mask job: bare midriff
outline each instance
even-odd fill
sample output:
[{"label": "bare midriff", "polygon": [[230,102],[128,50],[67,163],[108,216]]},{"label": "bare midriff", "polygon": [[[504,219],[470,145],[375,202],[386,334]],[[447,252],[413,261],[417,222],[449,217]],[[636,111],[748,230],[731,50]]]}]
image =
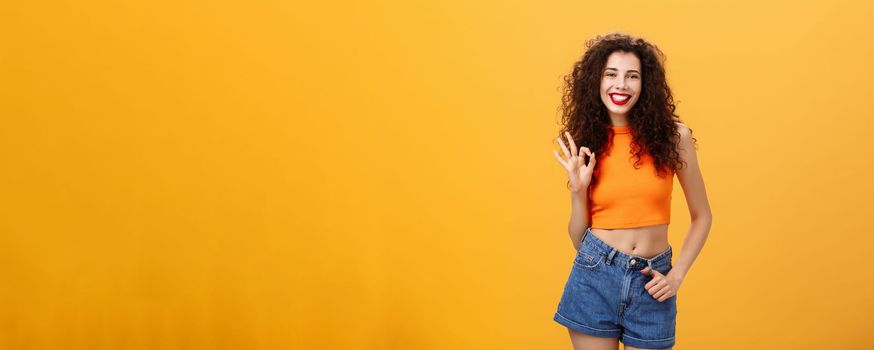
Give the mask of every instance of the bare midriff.
[{"label": "bare midriff", "polygon": [[623,253],[645,258],[650,258],[654,257],[668,249],[669,245],[668,238],[668,225],[664,224],[630,228],[614,229],[605,229],[591,228],[591,232],[599,239]]}]

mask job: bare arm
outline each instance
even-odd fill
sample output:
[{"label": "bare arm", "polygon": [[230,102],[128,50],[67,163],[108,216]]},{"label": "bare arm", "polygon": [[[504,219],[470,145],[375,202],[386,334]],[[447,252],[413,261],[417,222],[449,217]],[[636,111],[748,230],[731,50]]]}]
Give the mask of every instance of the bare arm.
[{"label": "bare arm", "polygon": [[686,162],[687,166],[678,171],[677,175],[683,189],[691,218],[691,225],[685,237],[682,249],[672,268],[668,275],[672,275],[680,280],[684,279],[703,247],[708,236],[712,222],[712,215],[706,193],[704,181],[698,163],[695,149],[690,130],[683,124],[679,124],[681,137],[679,150],[682,159]]},{"label": "bare arm", "polygon": [[[579,244],[583,234],[590,223],[588,205],[588,189],[591,182],[592,176],[597,159],[594,153],[588,147],[580,147],[578,152],[576,144],[569,132],[564,132],[570,146],[570,151],[561,138],[556,139],[561,147],[566,159],[562,158],[557,151],[553,150],[554,155],[558,161],[568,172],[572,205],[572,211],[568,226],[569,235],[576,250],[579,250]],[[584,156],[588,156],[590,161],[586,162],[584,159]]]},{"label": "bare arm", "polygon": [[589,227],[590,223],[588,203],[588,194],[586,190],[576,192],[571,190],[571,199],[572,207],[571,214],[568,226],[568,232],[575,250],[579,250],[580,246],[580,242],[585,231]]}]

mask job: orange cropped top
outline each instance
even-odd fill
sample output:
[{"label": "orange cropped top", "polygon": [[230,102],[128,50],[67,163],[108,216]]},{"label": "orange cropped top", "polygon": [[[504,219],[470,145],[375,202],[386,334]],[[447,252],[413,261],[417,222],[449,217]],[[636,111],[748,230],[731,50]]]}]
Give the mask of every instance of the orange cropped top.
[{"label": "orange cropped top", "polygon": [[634,165],[636,158],[631,152],[632,133],[629,126],[611,126],[614,133],[606,154],[598,154],[594,174],[598,178],[593,185],[589,187],[589,207],[591,211],[591,227],[605,229],[628,228],[670,223],[671,198],[673,185],[673,172],[663,173],[661,178],[656,173],[652,157],[646,152],[642,153],[639,168],[635,169]]}]

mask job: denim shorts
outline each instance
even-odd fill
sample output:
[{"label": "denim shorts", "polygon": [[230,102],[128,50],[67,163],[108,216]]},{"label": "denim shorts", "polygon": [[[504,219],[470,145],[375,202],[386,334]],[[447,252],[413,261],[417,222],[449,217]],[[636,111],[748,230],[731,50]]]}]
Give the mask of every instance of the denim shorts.
[{"label": "denim shorts", "polygon": [[573,330],[601,337],[619,338],[624,344],[641,348],[668,348],[674,346],[675,340],[676,312],[676,295],[659,303],[643,286],[652,279],[639,271],[648,266],[665,275],[672,269],[672,246],[668,247],[665,251],[650,259],[624,254],[591,234],[591,228],[587,228],[573,262],[572,268],[554,317],[555,321]]}]

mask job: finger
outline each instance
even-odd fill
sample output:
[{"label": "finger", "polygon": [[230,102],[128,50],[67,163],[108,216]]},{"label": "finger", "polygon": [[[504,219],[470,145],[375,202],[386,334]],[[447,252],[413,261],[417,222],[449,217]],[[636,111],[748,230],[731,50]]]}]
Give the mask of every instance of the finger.
[{"label": "finger", "polygon": [[587,165],[588,168],[593,169],[596,163],[596,157],[593,151],[590,156],[590,159],[588,164]]},{"label": "finger", "polygon": [[641,273],[645,275],[652,275],[652,269],[651,271],[650,267],[645,267],[644,269],[640,270]]},{"label": "finger", "polygon": [[657,285],[660,281],[659,279],[653,279],[646,283],[644,288],[648,290]]},{"label": "finger", "polygon": [[656,283],[648,288],[647,287],[647,291],[651,294],[655,294],[658,291],[662,289],[666,286],[666,283],[660,283],[664,281],[659,281],[659,283]]},{"label": "finger", "polygon": [[576,153],[572,154],[575,156],[577,155],[576,152],[577,148],[575,143],[572,137],[568,131],[565,131],[565,134],[569,141],[570,147]]},{"label": "finger", "polygon": [[588,147],[582,146],[581,149],[581,155],[584,151],[584,153],[591,156],[592,153]]},{"label": "finger", "polygon": [[553,150],[553,153],[563,167],[567,169],[568,167],[567,163],[562,159],[556,150]]},{"label": "finger", "polygon": [[559,137],[558,140],[558,142],[561,147],[564,154],[567,159],[570,159],[572,155],[571,154],[571,153],[565,145],[563,140]]},{"label": "finger", "polygon": [[668,293],[657,299],[659,302],[663,302],[669,298],[671,298],[673,295],[673,293]]},{"label": "finger", "polygon": [[664,300],[671,297],[674,293],[673,289],[669,288],[665,290],[664,293],[660,293],[657,298],[661,301],[665,301]]},{"label": "finger", "polygon": [[652,294],[654,298],[658,299],[659,298],[669,293],[671,290],[668,285],[666,287],[659,290]]}]

